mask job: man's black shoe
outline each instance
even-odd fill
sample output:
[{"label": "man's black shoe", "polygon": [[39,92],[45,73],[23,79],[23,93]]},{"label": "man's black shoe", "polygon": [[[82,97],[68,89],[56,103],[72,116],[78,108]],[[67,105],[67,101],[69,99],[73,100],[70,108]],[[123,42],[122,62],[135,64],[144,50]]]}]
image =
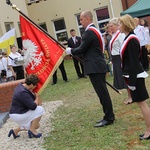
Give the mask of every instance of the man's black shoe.
[{"label": "man's black shoe", "polygon": [[89,76],[85,75],[84,74],[83,78],[87,78]]},{"label": "man's black shoe", "polygon": [[69,82],[69,80],[64,80],[65,82]]},{"label": "man's black shoe", "polygon": [[103,119],[101,120],[97,120],[96,123],[99,123],[103,121]]},{"label": "man's black shoe", "polygon": [[57,83],[51,83],[51,85],[55,85]]},{"label": "man's black shoe", "polygon": [[[115,120],[115,116],[114,116],[112,117],[111,117],[109,121],[113,121],[112,122]],[[103,121],[104,120],[106,119],[100,119],[102,120],[97,120],[96,123],[99,123]]]},{"label": "man's black shoe", "polygon": [[95,127],[102,127],[113,124],[114,121],[112,121],[102,120],[102,121],[94,126]]}]

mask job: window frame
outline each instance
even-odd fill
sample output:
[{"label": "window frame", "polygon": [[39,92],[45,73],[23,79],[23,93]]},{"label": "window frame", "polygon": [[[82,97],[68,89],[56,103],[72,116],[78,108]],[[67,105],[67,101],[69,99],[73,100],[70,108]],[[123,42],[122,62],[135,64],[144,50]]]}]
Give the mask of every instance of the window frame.
[{"label": "window frame", "polygon": [[[106,24],[110,21],[110,15],[109,11],[108,6],[107,6],[103,7],[95,9],[95,15],[97,23],[97,26],[100,31],[101,31],[101,27],[100,29],[99,24],[103,23],[107,23]],[[108,9],[108,14],[109,18],[101,20],[98,21],[97,15],[96,11],[99,10],[105,9],[106,7]],[[100,32],[103,34],[105,32]],[[103,26],[103,28],[104,28],[104,27]]]},{"label": "window frame", "polygon": [[78,15],[80,19],[80,14],[80,13],[77,14],[75,14],[76,21],[78,30],[79,36],[83,36],[82,35],[84,31],[82,32],[81,33],[81,29],[84,30],[85,30],[80,23],[80,20],[78,22]]},{"label": "window frame", "polygon": [[[47,32],[48,32],[47,26],[46,22],[41,22],[43,23],[39,23],[38,25]],[[45,25],[46,29],[42,27],[41,26],[41,25]]]},{"label": "window frame", "polygon": [[[5,27],[6,31],[7,32],[12,29],[13,29],[13,22],[4,22]],[[6,25],[10,25],[10,29],[9,27],[8,31]]]},{"label": "window frame", "polygon": [[[66,27],[65,19],[64,18],[60,18],[56,20],[52,20],[54,32],[55,34],[55,39],[58,41],[62,43],[66,43],[68,41],[66,40],[67,41],[62,41],[58,40],[58,38],[57,34],[61,33],[66,32],[67,37],[66,37],[68,40],[68,35]],[[55,24],[54,22],[59,20],[64,20],[65,25],[65,29],[60,30],[56,31]]]}]

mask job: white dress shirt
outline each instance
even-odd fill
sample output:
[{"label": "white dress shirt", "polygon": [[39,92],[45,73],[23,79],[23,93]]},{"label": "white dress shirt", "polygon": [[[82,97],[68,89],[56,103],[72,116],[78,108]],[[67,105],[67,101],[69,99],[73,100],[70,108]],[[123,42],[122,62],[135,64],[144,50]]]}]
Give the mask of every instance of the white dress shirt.
[{"label": "white dress shirt", "polygon": [[134,32],[137,36],[139,40],[140,44],[140,46],[144,46],[148,44],[148,40],[147,37],[144,27],[140,25],[138,25],[134,30]]},{"label": "white dress shirt", "polygon": [[76,43],[76,36],[72,37],[72,38],[74,42],[75,45]]}]

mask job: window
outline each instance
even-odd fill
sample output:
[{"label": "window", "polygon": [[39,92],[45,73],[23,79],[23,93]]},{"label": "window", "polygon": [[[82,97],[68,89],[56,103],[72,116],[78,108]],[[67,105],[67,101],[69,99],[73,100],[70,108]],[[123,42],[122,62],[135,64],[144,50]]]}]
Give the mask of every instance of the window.
[{"label": "window", "polygon": [[11,22],[5,22],[5,24],[6,32],[7,32],[13,28],[13,23]]},{"label": "window", "polygon": [[77,14],[76,16],[79,27],[81,25],[80,20],[80,14]]},{"label": "window", "polygon": [[41,27],[46,31],[47,31],[47,28],[46,23],[42,23],[38,25]]},{"label": "window", "polygon": [[30,3],[35,2],[40,0],[29,0]]},{"label": "window", "polygon": [[66,27],[64,19],[58,19],[60,20],[53,21],[53,23],[55,31],[56,37],[58,41],[64,43],[65,41],[66,43],[68,39],[67,30],[66,32]]},{"label": "window", "polygon": [[39,3],[40,0],[28,0],[27,4],[28,2],[28,5],[31,5],[33,3]]},{"label": "window", "polygon": [[105,27],[109,21],[110,20],[109,11],[108,13],[108,8],[106,7],[104,8],[103,8],[96,10],[96,15],[99,29],[101,32],[102,33],[106,32],[105,31]]},{"label": "window", "polygon": [[85,30],[80,23],[80,14],[77,14],[76,17],[78,27],[80,35],[82,36],[82,35]]},{"label": "window", "polygon": [[54,21],[55,31],[57,31],[61,30],[66,29],[66,28],[65,24],[64,19],[62,19],[60,20]]},{"label": "window", "polygon": [[67,32],[61,32],[56,34],[58,41],[63,42],[64,42],[68,40]]}]

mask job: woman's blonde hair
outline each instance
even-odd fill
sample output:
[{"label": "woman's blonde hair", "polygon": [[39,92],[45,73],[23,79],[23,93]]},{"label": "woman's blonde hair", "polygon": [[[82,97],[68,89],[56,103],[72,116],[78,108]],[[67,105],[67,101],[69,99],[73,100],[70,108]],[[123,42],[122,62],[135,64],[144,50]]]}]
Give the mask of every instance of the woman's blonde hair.
[{"label": "woman's blonde hair", "polygon": [[110,23],[118,26],[118,18],[113,18],[108,22]]},{"label": "woman's blonde hair", "polygon": [[124,30],[127,32],[132,32],[135,28],[136,27],[134,19],[129,15],[127,14],[125,15],[120,17],[119,19],[120,23],[124,26]]}]

